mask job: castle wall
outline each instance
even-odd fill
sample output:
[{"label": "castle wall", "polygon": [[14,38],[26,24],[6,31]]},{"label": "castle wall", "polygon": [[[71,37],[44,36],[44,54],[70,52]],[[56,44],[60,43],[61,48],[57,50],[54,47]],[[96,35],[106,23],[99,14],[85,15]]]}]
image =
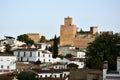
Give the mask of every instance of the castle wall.
[{"label": "castle wall", "polygon": [[74,41],[74,46],[80,48],[86,48],[90,42],[92,42],[95,38],[96,37],[91,34],[79,34],[74,38],[73,43]]},{"label": "castle wall", "polygon": [[60,46],[67,46],[65,45],[74,46],[80,48],[86,48],[88,45],[88,43],[92,42],[95,38],[94,34],[95,35],[97,32],[98,34],[98,28],[96,27],[95,26],[90,28],[90,31],[77,32],[77,27],[76,26],[72,24],[72,18],[68,17],[69,18],[65,18],[64,25],[61,25],[60,30]]},{"label": "castle wall", "polygon": [[90,30],[91,34],[95,34],[98,33],[98,29],[97,26],[94,26],[90,27]]},{"label": "castle wall", "polygon": [[38,43],[40,40],[42,35],[41,35],[38,33],[29,33],[27,34],[29,38],[30,38],[36,43]]}]

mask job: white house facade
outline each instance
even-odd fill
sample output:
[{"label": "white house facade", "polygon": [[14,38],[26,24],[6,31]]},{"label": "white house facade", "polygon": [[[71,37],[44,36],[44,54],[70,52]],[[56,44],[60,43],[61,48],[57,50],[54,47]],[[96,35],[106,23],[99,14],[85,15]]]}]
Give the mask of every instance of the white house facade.
[{"label": "white house facade", "polygon": [[39,78],[46,78],[44,77],[49,78],[61,78],[66,77],[70,74],[69,70],[65,69],[61,70],[62,69],[58,70],[52,69],[53,70],[49,69],[51,70],[46,70],[36,69],[32,69],[33,71],[37,73]]},{"label": "white house facade", "polygon": [[108,62],[106,61],[104,62],[103,71],[103,80],[120,80],[120,57],[117,57],[117,71],[107,72],[108,66]]},{"label": "white house facade", "polygon": [[77,52],[77,58],[85,58],[86,53],[82,51],[78,51],[80,52]]},{"label": "white house facade", "polygon": [[51,47],[51,44],[43,43],[37,43],[36,46],[36,48],[39,48],[43,50],[46,50],[46,47],[47,49]]},{"label": "white house facade", "polygon": [[28,48],[26,49],[18,49],[14,51],[14,55],[17,56],[17,61],[21,61],[22,63],[22,61],[27,62],[35,62],[39,60],[43,63],[51,62],[52,63],[53,62],[52,53],[48,51],[35,48]]},{"label": "white house facade", "polygon": [[0,53],[0,69],[2,72],[8,70],[15,70],[16,68],[16,56],[11,55],[4,53]]}]

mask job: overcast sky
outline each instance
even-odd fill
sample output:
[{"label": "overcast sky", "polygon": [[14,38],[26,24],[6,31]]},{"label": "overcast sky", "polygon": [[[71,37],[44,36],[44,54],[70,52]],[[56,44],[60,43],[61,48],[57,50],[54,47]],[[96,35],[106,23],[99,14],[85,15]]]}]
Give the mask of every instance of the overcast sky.
[{"label": "overcast sky", "polygon": [[68,16],[72,17],[73,19],[73,24],[74,24],[78,27],[83,29],[84,31],[88,31],[91,26],[98,26],[99,31],[113,31],[114,33],[119,32],[120,32],[120,0],[0,0],[0,39],[5,37],[3,36],[7,35],[12,36],[16,38],[18,35],[28,33],[39,33],[45,36],[49,39],[54,37],[55,33],[58,37],[60,34],[60,25],[64,24],[64,18]]}]

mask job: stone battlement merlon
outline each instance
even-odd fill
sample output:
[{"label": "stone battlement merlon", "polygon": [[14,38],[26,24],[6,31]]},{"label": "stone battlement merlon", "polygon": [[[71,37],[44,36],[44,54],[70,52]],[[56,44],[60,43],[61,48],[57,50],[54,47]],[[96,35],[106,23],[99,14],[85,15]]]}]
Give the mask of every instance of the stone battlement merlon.
[{"label": "stone battlement merlon", "polygon": [[68,16],[69,17],[65,18],[64,25],[68,26],[72,25],[72,18]]}]

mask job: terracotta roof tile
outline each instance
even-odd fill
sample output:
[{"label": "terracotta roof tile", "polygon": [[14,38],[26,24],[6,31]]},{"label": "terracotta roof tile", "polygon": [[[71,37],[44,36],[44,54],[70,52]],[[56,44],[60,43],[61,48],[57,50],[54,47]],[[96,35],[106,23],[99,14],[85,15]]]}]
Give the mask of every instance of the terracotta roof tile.
[{"label": "terracotta roof tile", "polygon": [[14,51],[37,51],[39,49],[37,48],[26,48],[28,49],[25,48],[23,49],[17,49]]},{"label": "terracotta roof tile", "polygon": [[0,52],[0,56],[14,56],[14,55],[3,52]]}]

